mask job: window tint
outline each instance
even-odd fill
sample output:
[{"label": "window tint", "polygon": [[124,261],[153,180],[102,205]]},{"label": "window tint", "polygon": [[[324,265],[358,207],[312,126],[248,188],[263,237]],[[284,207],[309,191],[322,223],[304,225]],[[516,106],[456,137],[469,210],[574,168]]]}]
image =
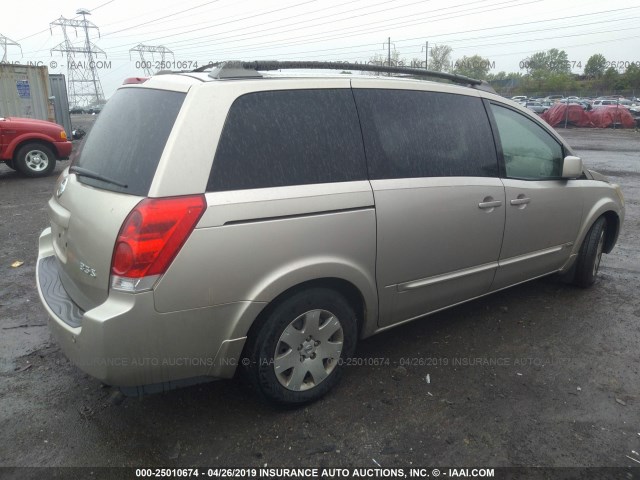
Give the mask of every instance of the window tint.
[{"label": "window tint", "polygon": [[234,102],[228,114],[215,156],[207,188],[208,191],[218,191],[348,181],[366,179],[366,165],[356,109],[350,89],[319,89],[315,90],[301,90],[258,92],[242,96]]},{"label": "window tint", "polygon": [[496,121],[503,152],[507,177],[525,179],[540,179],[560,177],[562,173],[563,160],[562,147],[555,139],[540,126],[523,115],[504,107],[493,105],[491,107]]},{"label": "window tint", "polygon": [[147,195],[168,137],[185,97],[185,93],[139,88],[124,88],[117,91],[108,101],[85,140],[80,152],[74,161],[74,165],[87,169],[129,186],[126,188],[84,176],[78,176],[80,182],[108,190],[142,196]]},{"label": "window tint", "polygon": [[372,179],[393,178],[455,176],[497,176],[497,157],[488,118],[481,99],[467,96],[434,92],[423,92],[399,90],[367,89],[354,89],[363,129],[363,134]]}]

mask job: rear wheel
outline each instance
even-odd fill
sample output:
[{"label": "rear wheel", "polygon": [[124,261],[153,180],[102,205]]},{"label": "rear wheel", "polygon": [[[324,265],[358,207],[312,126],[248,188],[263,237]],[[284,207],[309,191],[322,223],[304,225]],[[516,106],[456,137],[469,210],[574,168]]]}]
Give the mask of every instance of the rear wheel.
[{"label": "rear wheel", "polygon": [[351,356],[355,350],[357,335],[356,316],[354,310],[341,295],[327,288],[312,288],[294,294],[283,301],[272,310],[257,331],[250,336],[246,351],[248,361],[244,371],[251,382],[267,400],[284,405],[298,405],[317,400],[334,387],[342,375],[342,360]]},{"label": "rear wheel", "polygon": [[43,144],[35,143],[29,143],[24,145],[18,150],[13,163],[16,169],[26,176],[31,177],[43,177],[51,174],[55,167],[56,160],[51,148]]},{"label": "rear wheel", "polygon": [[581,247],[576,264],[575,276],[573,282],[584,289],[594,284],[598,273],[605,242],[607,223],[605,217],[599,217],[591,227],[586,236]]}]

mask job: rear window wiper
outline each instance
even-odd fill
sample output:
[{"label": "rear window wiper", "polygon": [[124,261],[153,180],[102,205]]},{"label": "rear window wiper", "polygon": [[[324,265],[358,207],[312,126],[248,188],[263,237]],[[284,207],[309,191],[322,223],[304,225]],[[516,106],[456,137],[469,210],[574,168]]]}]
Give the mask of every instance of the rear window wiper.
[{"label": "rear window wiper", "polygon": [[71,166],[69,170],[70,173],[75,173],[78,175],[102,181],[124,188],[128,188],[128,185],[115,180],[101,174],[81,167],[75,166]]}]

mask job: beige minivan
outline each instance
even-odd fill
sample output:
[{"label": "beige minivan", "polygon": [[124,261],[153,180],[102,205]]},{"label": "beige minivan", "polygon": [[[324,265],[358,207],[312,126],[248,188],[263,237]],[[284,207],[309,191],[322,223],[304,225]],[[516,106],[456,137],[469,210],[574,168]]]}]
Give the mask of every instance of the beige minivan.
[{"label": "beige minivan", "polygon": [[[130,394],[152,393],[243,372],[265,399],[282,404],[299,404],[318,399],[336,384],[346,361],[354,355],[357,340],[437,311],[545,275],[561,272],[584,288],[594,283],[602,255],[614,248],[624,217],[624,199],[618,186],[586,168],[557,133],[525,108],[495,94],[486,83],[460,76],[409,69],[306,62],[228,63],[203,71],[157,75],[143,83],[123,85],[107,103],[70,167],[61,174],[49,204],[50,225],[40,236],[37,282],[41,302],[51,318],[51,327],[65,354],[85,372]],[[382,71],[414,77],[314,74],[322,68]],[[286,68],[313,68],[312,75],[265,73]],[[426,75],[449,79],[451,83],[424,81]]]}]

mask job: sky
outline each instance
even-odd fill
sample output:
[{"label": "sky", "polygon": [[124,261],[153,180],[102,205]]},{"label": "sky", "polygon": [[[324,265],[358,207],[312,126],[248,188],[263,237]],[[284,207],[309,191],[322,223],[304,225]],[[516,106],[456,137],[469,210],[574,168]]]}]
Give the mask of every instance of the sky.
[{"label": "sky", "polygon": [[[73,65],[55,48],[65,40],[62,27],[50,24],[61,18],[83,20],[76,12],[80,8],[92,12],[86,18],[97,27],[89,30],[91,41],[105,53],[96,56],[96,66],[105,96],[109,97],[127,77],[144,75],[140,53],[130,50],[141,44],[171,50],[164,57],[170,69],[187,69],[207,63],[228,60],[292,60],[367,61],[377,55],[387,55],[388,43],[403,58],[424,60],[426,46],[449,45],[453,49],[452,60],[477,54],[488,59],[493,72],[525,72],[520,63],[535,52],[556,48],[566,50],[573,73],[581,73],[590,55],[600,53],[622,71],[629,62],[640,62],[640,1],[622,0],[607,3],[600,0],[341,0],[183,0],[179,2],[163,0],[25,0],[4,2],[0,16],[0,33],[21,46],[7,46],[7,62],[48,65],[50,73],[67,73],[67,68],[82,67],[83,57],[75,56]],[[68,39],[76,46],[84,42],[84,31],[67,26]],[[161,55],[146,52],[143,60],[155,70],[160,67]]]}]

